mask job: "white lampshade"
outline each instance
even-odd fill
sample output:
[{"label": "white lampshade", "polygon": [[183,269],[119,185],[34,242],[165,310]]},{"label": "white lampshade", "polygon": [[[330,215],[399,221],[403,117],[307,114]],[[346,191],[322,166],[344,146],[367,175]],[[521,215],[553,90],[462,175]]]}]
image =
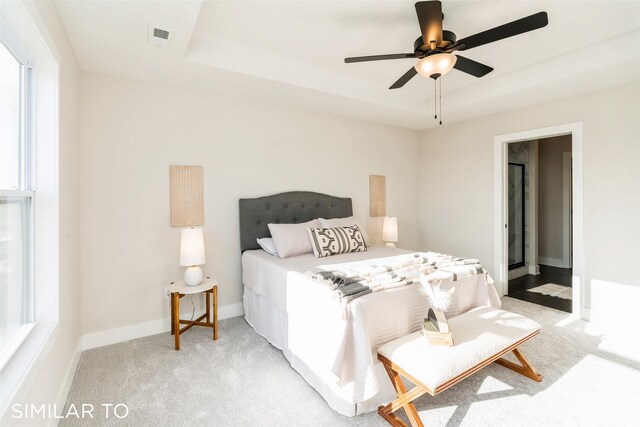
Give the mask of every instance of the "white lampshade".
[{"label": "white lampshade", "polygon": [[203,229],[201,228],[189,227],[191,228],[184,228],[181,235],[180,258],[180,266],[193,266],[205,264],[205,253],[203,233]]},{"label": "white lampshade", "polygon": [[455,55],[448,53],[441,53],[439,54],[431,55],[419,60],[415,67],[416,71],[421,75],[425,77],[430,77],[435,74],[442,76],[448,73],[454,66],[457,60]]},{"label": "white lampshade", "polygon": [[398,234],[397,217],[385,217],[383,225],[383,233],[382,237],[384,242],[398,242]]}]

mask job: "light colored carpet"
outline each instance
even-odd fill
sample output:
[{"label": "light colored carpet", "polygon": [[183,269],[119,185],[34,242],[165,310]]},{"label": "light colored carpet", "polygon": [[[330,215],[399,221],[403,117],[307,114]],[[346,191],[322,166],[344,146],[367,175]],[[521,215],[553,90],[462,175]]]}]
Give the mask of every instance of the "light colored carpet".
[{"label": "light colored carpet", "polygon": [[[321,398],[289,365],[284,356],[253,331],[242,317],[220,322],[220,340],[211,341],[210,328],[193,328],[183,336],[181,352],[174,351],[172,337],[167,333],[87,351],[82,354],[67,402],[77,406],[88,402],[98,407],[103,403],[126,403],[131,411],[126,419],[67,419],[61,421],[60,426],[90,425],[175,426],[383,426],[388,425],[374,412],[351,418],[341,416],[332,411]],[[586,333],[585,322],[569,320],[567,313],[505,297],[504,308],[536,319],[543,327],[542,334],[523,346],[523,352],[544,377],[540,384],[494,364],[436,397],[423,396],[416,403],[422,419],[429,426],[636,426],[640,420],[640,349],[615,339]]]}]

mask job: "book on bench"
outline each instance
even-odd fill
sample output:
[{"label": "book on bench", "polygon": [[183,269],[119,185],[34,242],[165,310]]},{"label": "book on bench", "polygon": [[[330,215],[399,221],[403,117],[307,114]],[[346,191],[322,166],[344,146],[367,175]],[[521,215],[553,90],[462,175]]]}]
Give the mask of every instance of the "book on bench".
[{"label": "book on bench", "polygon": [[429,308],[427,316],[424,320],[422,328],[422,333],[429,343],[433,345],[441,345],[452,346],[454,345],[453,336],[449,328],[449,325],[444,314],[444,310]]}]

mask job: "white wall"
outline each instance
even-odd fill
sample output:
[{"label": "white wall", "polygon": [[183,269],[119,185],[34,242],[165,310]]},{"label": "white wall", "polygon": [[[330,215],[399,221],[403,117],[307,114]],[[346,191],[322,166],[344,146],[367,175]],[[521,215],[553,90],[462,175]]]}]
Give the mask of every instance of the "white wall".
[{"label": "white wall", "polygon": [[[44,345],[38,357],[25,362],[32,366],[16,392],[13,403],[28,404],[64,404],[79,352],[80,334],[79,241],[79,175],[78,171],[79,155],[78,137],[79,71],[77,62],[53,2],[26,2],[22,5],[15,3],[3,5],[3,11],[19,17],[22,12],[37,26],[39,35],[31,33],[24,37],[41,37],[57,57],[59,93],[58,99],[48,99],[53,104],[58,103],[58,159],[49,159],[52,168],[57,169],[59,190],[58,197],[59,221],[57,233],[59,237],[59,249],[58,278],[48,278],[48,286],[59,286],[59,301],[57,310],[58,322],[53,333]],[[3,426],[18,424],[33,426],[43,424],[50,424],[50,420],[36,419],[17,421],[12,419],[12,410],[7,410],[0,421]],[[36,229],[36,239],[50,232]],[[6,370],[11,370],[12,365],[7,365]],[[15,30],[25,30],[23,26]]]},{"label": "white wall", "polygon": [[570,134],[557,137],[540,139],[538,143],[538,253],[541,264],[562,267],[569,266],[569,260],[564,260],[563,208],[564,190],[562,183],[563,175],[563,153],[572,151]]},{"label": "white wall", "polygon": [[640,98],[640,82],[586,94],[424,131],[421,136],[420,155],[420,221],[422,244],[425,248],[477,258],[493,273],[493,158],[494,136],[573,122],[583,122],[584,146],[584,255],[587,307],[589,307],[590,289],[598,283],[614,283],[626,288],[634,286],[634,295],[638,294],[640,277],[634,269],[640,256],[640,189],[640,110],[637,103]]},{"label": "white wall", "polygon": [[238,199],[292,190],[306,190],[353,198],[354,213],[370,223],[370,231],[379,232],[379,226],[368,218],[369,174],[379,174],[387,176],[387,214],[399,217],[400,245],[417,249],[419,245],[417,192],[418,184],[418,135],[415,131],[290,109],[218,98],[212,94],[83,72],[81,80],[82,204],[81,211],[82,243],[81,269],[82,287],[82,327],[85,334],[169,317],[168,300],[163,299],[162,290],[170,281],[182,279],[183,270],[178,264],[180,230],[169,227],[169,164],[204,165],[206,264],[203,271],[219,279],[220,306],[240,304],[242,300],[238,215]]}]

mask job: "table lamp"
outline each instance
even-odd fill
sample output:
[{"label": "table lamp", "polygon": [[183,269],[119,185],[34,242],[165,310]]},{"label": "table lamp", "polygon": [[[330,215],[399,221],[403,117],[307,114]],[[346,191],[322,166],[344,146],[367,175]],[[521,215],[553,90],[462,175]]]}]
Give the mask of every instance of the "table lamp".
[{"label": "table lamp", "polygon": [[205,264],[205,254],[203,234],[203,229],[194,227],[183,228],[181,235],[180,258],[180,266],[187,266],[184,276],[185,285],[194,286],[198,285],[202,282],[203,276],[203,272],[199,265]]},{"label": "table lamp", "polygon": [[398,241],[398,236],[397,217],[384,217],[382,239],[386,242],[385,246],[390,247],[396,247],[394,243]]}]

